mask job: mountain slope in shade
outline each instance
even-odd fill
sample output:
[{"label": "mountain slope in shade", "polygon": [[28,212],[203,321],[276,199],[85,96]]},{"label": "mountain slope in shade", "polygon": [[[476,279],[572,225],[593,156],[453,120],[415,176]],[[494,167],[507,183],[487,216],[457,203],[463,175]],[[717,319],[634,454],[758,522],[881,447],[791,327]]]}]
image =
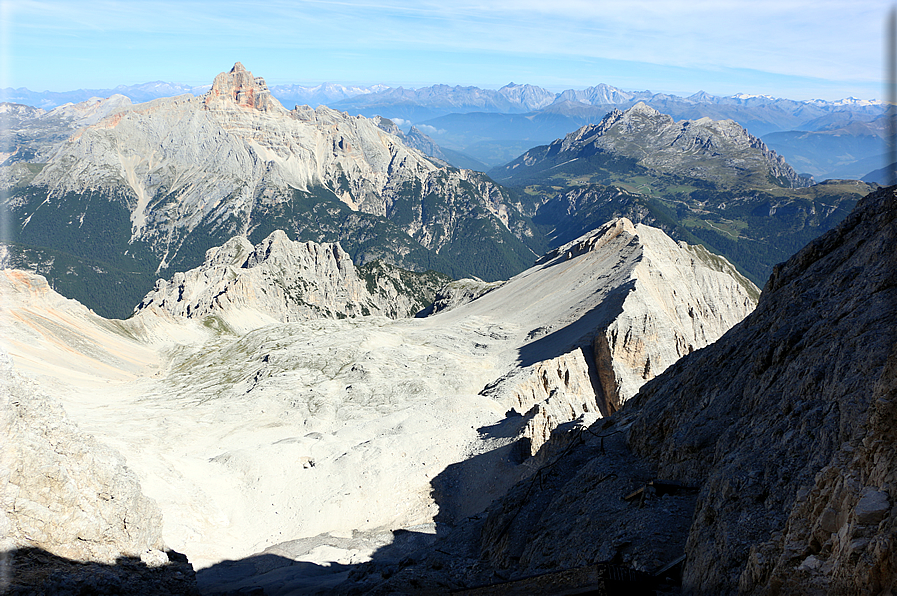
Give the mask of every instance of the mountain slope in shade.
[{"label": "mountain slope in shade", "polygon": [[[897,291],[897,198],[892,187],[868,196],[839,227],[814,241],[773,272],[756,311],[714,347],[681,364],[665,380],[646,388],[639,397],[630,441],[635,451],[658,462],[658,474],[703,485],[689,536],[685,583],[703,594],[738,589],[752,594],[766,591],[774,566],[795,585],[807,581],[799,591],[876,591],[897,578],[887,562],[895,556],[891,547],[879,548],[874,537],[883,531],[860,511],[860,500],[883,497],[890,505],[895,494],[892,459],[890,477],[844,479],[842,501],[830,514],[817,504],[825,499],[814,485],[830,466],[844,469],[853,458],[853,451],[874,441],[878,430],[869,426],[870,417],[894,389],[882,375],[895,356]],[[808,553],[785,540],[800,524],[814,529],[805,541],[819,540],[819,551],[807,543]],[[725,371],[721,376],[700,378],[712,370]],[[878,566],[886,574],[878,579],[870,569]],[[869,543],[850,545],[868,535]],[[852,567],[860,574],[853,579],[847,569]],[[851,550],[861,555],[859,561],[850,557]],[[701,415],[686,415],[697,408]],[[812,556],[821,563],[814,569]]]},{"label": "mountain slope in shade", "polygon": [[[764,289],[757,308],[716,343],[683,358],[649,383],[613,417],[587,429],[572,427],[556,433],[545,448],[555,450],[536,482],[520,483],[490,509],[484,520],[472,520],[417,557],[418,565],[406,569],[380,568],[398,574],[388,580],[368,576],[379,591],[413,580],[424,587],[447,581],[453,587],[495,583],[493,572],[508,580],[577,566],[587,572],[596,561],[654,574],[685,555],[681,591],[696,594],[851,594],[888,593],[897,587],[897,554],[894,543],[896,489],[894,399],[897,388],[897,195],[893,186],[868,195],[842,224],[811,243],[775,270]],[[447,575],[436,570],[446,553],[456,555]]]}]

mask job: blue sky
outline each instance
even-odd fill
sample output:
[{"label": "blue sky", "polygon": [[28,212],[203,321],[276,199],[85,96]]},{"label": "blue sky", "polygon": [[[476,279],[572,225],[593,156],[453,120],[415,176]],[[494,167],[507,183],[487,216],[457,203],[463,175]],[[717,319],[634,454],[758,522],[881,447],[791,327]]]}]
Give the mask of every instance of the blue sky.
[{"label": "blue sky", "polygon": [[250,1],[220,0],[212,2],[146,0],[136,1],[0,0],[0,87],[26,87],[34,91],[113,87],[159,80],[201,85],[239,61],[271,85],[286,83],[314,84],[326,82],[417,87],[437,83],[498,87],[509,82],[534,84],[556,91],[605,83],[629,90],[660,91],[685,95],[703,90],[713,94],[754,93],[799,99],[881,98],[882,44],[885,17],[892,4],[881,0],[669,0],[526,0],[464,1],[440,0]]}]

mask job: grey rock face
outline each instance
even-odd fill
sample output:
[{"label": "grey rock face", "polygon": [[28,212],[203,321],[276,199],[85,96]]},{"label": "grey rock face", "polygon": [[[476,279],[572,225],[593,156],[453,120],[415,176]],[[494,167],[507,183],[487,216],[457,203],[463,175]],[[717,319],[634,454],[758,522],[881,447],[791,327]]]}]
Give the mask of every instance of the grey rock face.
[{"label": "grey rock face", "polygon": [[[751,547],[748,563],[740,578],[739,587],[759,593],[772,592],[806,594],[817,592],[845,594],[888,593],[897,587],[897,553],[892,540],[897,532],[897,517],[894,513],[894,502],[897,479],[893,464],[897,459],[897,412],[895,408],[897,393],[897,357],[893,351],[873,392],[866,434],[861,441],[843,445],[831,462],[818,473],[811,489],[800,490],[783,531],[769,542]],[[770,587],[764,590],[763,581]]]},{"label": "grey rock face", "polygon": [[199,318],[215,314],[237,330],[272,321],[286,322],[319,318],[338,318],[377,314],[394,318],[412,316],[425,307],[435,291],[435,285],[444,281],[443,276],[405,272],[410,277],[432,279],[429,285],[425,280],[420,287],[405,287],[400,274],[390,267],[381,264],[368,280],[362,278],[346,252],[337,244],[300,243],[289,240],[284,232],[276,231],[255,247],[243,236],[236,237],[220,247],[209,250],[201,267],[175,275],[170,281],[158,280],[155,287],[137,307],[136,311],[157,308],[176,316]]},{"label": "grey rock face", "polygon": [[501,286],[504,282],[486,282],[479,280],[467,278],[453,281],[440,288],[436,294],[430,314],[447,311],[467,303]]}]

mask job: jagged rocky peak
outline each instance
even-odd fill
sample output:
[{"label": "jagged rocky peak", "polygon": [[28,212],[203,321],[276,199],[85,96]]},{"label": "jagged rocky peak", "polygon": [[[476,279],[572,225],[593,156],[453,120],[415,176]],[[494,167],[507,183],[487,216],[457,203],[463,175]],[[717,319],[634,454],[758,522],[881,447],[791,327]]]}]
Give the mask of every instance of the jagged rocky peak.
[{"label": "jagged rocky peak", "polygon": [[204,97],[204,104],[207,109],[227,109],[235,106],[254,109],[265,112],[270,111],[285,111],[284,107],[271,94],[264,79],[260,77],[254,77],[240,62],[236,62],[232,69],[228,72],[217,75],[210,90]]},{"label": "jagged rocky peak", "polygon": [[416,274],[382,264],[361,274],[339,243],[293,242],[282,230],[276,230],[254,247],[245,236],[236,236],[221,246],[208,250],[203,265],[190,271],[177,273],[169,280],[158,280],[155,287],[136,308],[136,312],[160,310],[179,317],[200,318],[214,315],[233,329],[243,331],[266,324],[322,318],[341,318],[374,314],[395,318],[411,316],[424,308],[447,277],[430,273]]}]

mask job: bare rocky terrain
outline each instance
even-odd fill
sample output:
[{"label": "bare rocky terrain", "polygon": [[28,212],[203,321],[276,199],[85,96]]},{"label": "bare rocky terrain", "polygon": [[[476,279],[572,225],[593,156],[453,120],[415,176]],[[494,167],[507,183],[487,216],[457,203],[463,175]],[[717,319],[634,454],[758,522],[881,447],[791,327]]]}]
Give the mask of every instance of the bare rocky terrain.
[{"label": "bare rocky terrain", "polygon": [[[120,453],[162,513],[161,535],[165,548],[186,554],[198,570],[199,589],[209,592],[239,585],[293,585],[302,590],[329,590],[348,578],[350,566],[367,561],[384,548],[401,551],[431,541],[435,532],[477,514],[550,455],[545,442],[556,428],[606,416],[676,359],[713,341],[753,309],[757,290],[725,262],[695,248],[673,242],[659,230],[620,219],[545,257],[539,264],[474,300],[426,318],[396,320],[360,313],[339,298],[344,318],[326,318],[273,291],[275,279],[258,274],[291,263],[308,265],[309,296],[351,288],[353,266],[342,259],[339,247],[292,243],[277,235],[254,247],[239,238],[210,253],[207,266],[160,284],[134,316],[124,321],[104,319],[74,301],[61,298],[37,274],[3,271],[2,345],[18,368],[59,399],[77,427]],[[266,255],[255,268],[236,265],[252,261],[251,254]],[[243,327],[226,323],[242,313]]]}]

